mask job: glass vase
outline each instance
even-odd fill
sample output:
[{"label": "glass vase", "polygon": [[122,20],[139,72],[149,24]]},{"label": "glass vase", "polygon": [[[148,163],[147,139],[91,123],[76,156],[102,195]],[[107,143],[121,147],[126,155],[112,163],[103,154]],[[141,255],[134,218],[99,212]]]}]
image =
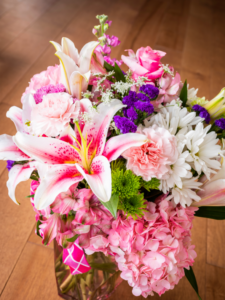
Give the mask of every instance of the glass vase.
[{"label": "glass vase", "polygon": [[56,280],[58,289],[58,293],[63,299],[72,300],[95,300],[97,299],[102,300],[106,299],[110,296],[123,280],[120,276],[120,272],[113,256],[106,256],[100,252],[95,253],[91,255],[87,255],[86,258],[91,267],[91,270],[85,273],[76,275],[72,275],[70,271],[69,266],[65,265],[62,260],[63,248],[59,246],[54,239],[54,247],[55,269]]}]

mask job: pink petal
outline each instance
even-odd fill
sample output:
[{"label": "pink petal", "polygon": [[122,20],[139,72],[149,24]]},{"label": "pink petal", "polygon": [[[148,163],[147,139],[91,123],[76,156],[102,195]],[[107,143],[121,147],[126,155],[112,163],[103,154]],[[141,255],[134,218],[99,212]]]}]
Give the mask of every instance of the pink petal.
[{"label": "pink petal", "polygon": [[3,160],[8,160],[19,161],[28,160],[31,158],[28,156],[19,149],[13,141],[13,137],[9,136],[10,135],[2,134],[4,135],[0,135],[0,159]]},{"label": "pink petal", "polygon": [[146,136],[141,134],[135,133],[128,133],[126,134],[125,134],[110,138],[108,142],[106,143],[105,148],[103,154],[109,161],[112,161],[116,159],[125,151],[129,148],[132,147],[136,147],[141,146],[145,143],[147,142],[146,137]]},{"label": "pink petal", "polygon": [[10,198],[17,204],[19,204],[16,199],[15,195],[15,191],[16,187],[20,182],[25,181],[29,179],[32,172],[36,169],[37,165],[37,162],[32,162],[22,165],[17,165],[13,166],[9,172],[9,178],[7,182],[8,192]]},{"label": "pink petal", "polygon": [[148,72],[148,70],[140,65],[141,64],[137,63],[136,59],[122,55],[121,58],[126,65],[136,74],[140,76],[142,76]]},{"label": "pink petal", "polygon": [[35,194],[34,202],[35,206],[38,210],[44,209],[48,206],[52,204],[57,196],[62,192],[66,192],[70,186],[82,180],[83,176],[79,173],[75,165],[70,165],[66,164],[62,165],[52,165],[38,164],[38,171],[41,178],[41,182]]},{"label": "pink petal", "polygon": [[75,149],[69,144],[63,141],[56,139],[44,137],[38,137],[25,134],[18,132],[13,138],[14,142],[21,150],[32,158],[43,163],[56,164],[70,163],[74,163],[80,161],[79,155]]},{"label": "pink petal", "polygon": [[15,106],[12,106],[8,111],[6,114],[7,117],[11,119],[14,123],[17,130],[18,131],[24,132],[22,131],[24,131],[22,119],[22,109],[19,108]]},{"label": "pink petal", "polygon": [[102,201],[104,202],[108,202],[110,200],[111,196],[111,171],[109,162],[107,158],[103,156],[98,156],[93,159],[91,167],[91,171],[89,175],[84,169],[83,171],[82,167],[77,164],[76,165],[76,166],[78,170],[83,176],[85,178],[94,194]]}]

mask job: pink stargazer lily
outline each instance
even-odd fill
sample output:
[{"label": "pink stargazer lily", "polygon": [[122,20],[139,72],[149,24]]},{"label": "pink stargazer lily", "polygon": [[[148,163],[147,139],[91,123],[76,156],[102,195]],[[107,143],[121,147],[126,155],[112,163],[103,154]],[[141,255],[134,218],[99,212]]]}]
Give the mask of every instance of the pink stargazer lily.
[{"label": "pink stargazer lily", "polygon": [[143,145],[146,141],[146,136],[138,133],[130,133],[113,137],[106,142],[106,138],[111,120],[117,111],[125,106],[120,101],[115,99],[108,106],[103,103],[98,106],[96,111],[89,100],[84,99],[80,101],[84,111],[88,112],[92,114],[92,122],[81,123],[76,122],[76,128],[74,132],[71,126],[61,139],[56,139],[44,137],[36,137],[18,132],[14,138],[14,141],[21,150],[32,158],[42,163],[38,165],[38,169],[41,179],[41,183],[35,194],[34,202],[37,209],[43,209],[52,203],[59,193],[67,191],[69,187],[85,178],[93,192],[101,201],[106,202],[110,200],[111,196],[111,176],[110,161],[117,159],[125,150],[131,147]]},{"label": "pink stargazer lily", "polygon": [[201,186],[201,190],[197,193],[201,198],[202,199],[198,202],[193,202],[191,206],[199,207],[204,206],[225,206],[225,181],[224,177],[225,171],[225,159],[223,158],[221,169],[208,181],[206,178],[206,182]]}]

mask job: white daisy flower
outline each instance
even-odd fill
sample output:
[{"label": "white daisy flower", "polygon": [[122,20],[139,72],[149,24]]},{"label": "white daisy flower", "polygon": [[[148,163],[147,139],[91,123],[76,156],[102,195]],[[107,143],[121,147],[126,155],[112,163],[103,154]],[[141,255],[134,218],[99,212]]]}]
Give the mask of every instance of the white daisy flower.
[{"label": "white daisy flower", "polygon": [[[198,98],[197,95],[198,89],[192,88],[189,89],[188,87],[188,96],[187,105],[191,106],[191,103]],[[188,86],[189,88],[189,85]]]},{"label": "white daisy flower", "polygon": [[167,178],[162,180],[161,179],[161,183],[159,189],[163,191],[163,193],[167,193],[169,190],[169,189],[174,187],[175,186],[179,187],[177,188],[182,188],[182,178],[190,178],[192,177],[192,173],[190,172],[191,168],[191,166],[185,161],[189,154],[189,153],[190,152],[186,151],[182,153],[181,153],[179,157],[176,162],[172,165],[170,166],[170,170],[168,175],[167,173]]},{"label": "white daisy flower", "polygon": [[176,205],[180,203],[183,207],[188,206],[190,206],[193,201],[198,201],[202,199],[196,194],[195,190],[199,190],[199,188],[203,184],[195,180],[199,179],[196,177],[194,177],[190,179],[183,179],[182,182],[182,188],[177,187],[177,186],[172,189],[171,193],[172,194],[165,199],[170,200],[172,199],[175,204]]},{"label": "white daisy flower", "polygon": [[211,126],[212,125],[208,125],[205,129],[202,123],[198,123],[195,129],[190,131],[186,135],[187,140],[186,142],[186,146],[189,151],[189,155],[186,159],[187,162],[191,162],[194,168],[200,176],[203,171],[209,180],[211,173],[217,173],[212,169],[220,170],[220,163],[217,159],[221,150],[220,146],[216,144],[218,141],[216,133],[213,131],[207,134]]}]

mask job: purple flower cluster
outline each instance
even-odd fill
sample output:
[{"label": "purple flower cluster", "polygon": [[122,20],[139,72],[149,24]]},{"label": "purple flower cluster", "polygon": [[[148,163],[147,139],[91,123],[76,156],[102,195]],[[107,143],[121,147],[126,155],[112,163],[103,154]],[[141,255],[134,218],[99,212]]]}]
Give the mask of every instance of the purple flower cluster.
[{"label": "purple flower cluster", "polygon": [[136,102],[135,103],[135,108],[141,111],[146,112],[149,114],[152,114],[154,112],[154,108],[152,104],[147,102],[138,101]]},{"label": "purple flower cluster", "polygon": [[9,160],[7,160],[7,166],[6,166],[8,170],[9,172],[13,166],[13,165],[15,161]]},{"label": "purple flower cluster", "polygon": [[210,115],[207,110],[203,107],[199,105],[195,104],[197,105],[195,105],[191,108],[195,111],[199,112],[199,116],[202,118],[204,118],[206,123],[209,124],[210,120]]},{"label": "purple flower cluster", "polygon": [[41,103],[43,99],[43,96],[48,94],[51,93],[55,93],[66,92],[66,89],[63,84],[59,84],[55,85],[49,85],[42,87],[36,91],[35,95],[34,93],[34,97],[36,104],[37,104]]},{"label": "purple flower cluster", "polygon": [[133,107],[128,107],[130,108],[124,108],[123,110],[124,116],[130,120],[130,121],[134,121],[138,118],[138,114],[137,113]]},{"label": "purple flower cluster", "polygon": [[219,127],[223,130],[225,130],[225,119],[224,118],[220,118],[222,119],[219,119],[215,121],[215,125]]},{"label": "purple flower cluster", "polygon": [[128,119],[124,117],[118,116],[114,116],[114,121],[116,126],[123,134],[131,132],[136,132],[137,128],[137,125],[136,125],[131,121]]},{"label": "purple flower cluster", "polygon": [[157,97],[159,93],[159,89],[156,87],[150,84],[146,84],[146,85],[141,86],[139,91],[140,91],[148,95],[151,99],[155,99]]}]

